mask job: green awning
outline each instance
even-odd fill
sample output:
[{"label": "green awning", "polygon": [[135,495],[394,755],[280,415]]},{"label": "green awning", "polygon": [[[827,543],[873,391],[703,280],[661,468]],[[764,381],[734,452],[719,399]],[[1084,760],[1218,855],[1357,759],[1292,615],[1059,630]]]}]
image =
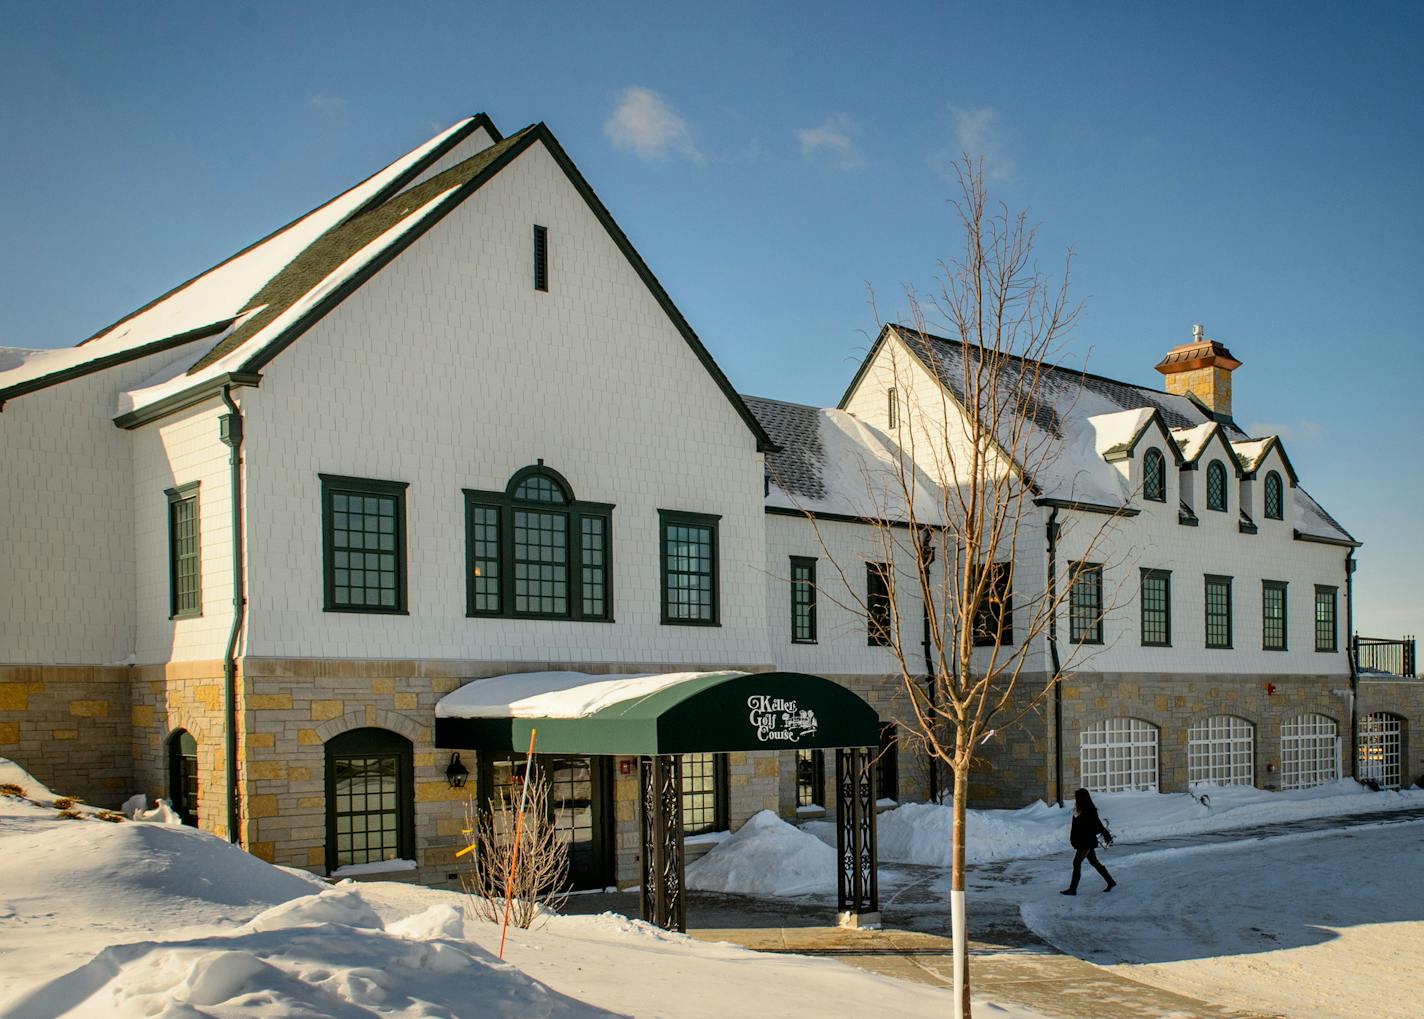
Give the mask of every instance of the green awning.
[{"label": "green awning", "polygon": [[[566,680],[554,695],[513,697],[508,704],[486,701],[470,708],[458,690],[441,702],[436,718],[435,743],[442,748],[521,752],[527,749],[531,729],[537,728],[535,752],[601,755],[658,755],[711,752],[817,749],[877,746],[880,722],[873,708],[857,694],[827,679],[799,672],[680,674],[659,687],[657,677],[628,677],[626,698],[619,698],[619,679],[588,675],[588,684],[603,684],[597,708],[575,715],[566,705],[580,691]],[[513,676],[475,682],[474,686],[504,680],[523,695],[528,693]]]}]

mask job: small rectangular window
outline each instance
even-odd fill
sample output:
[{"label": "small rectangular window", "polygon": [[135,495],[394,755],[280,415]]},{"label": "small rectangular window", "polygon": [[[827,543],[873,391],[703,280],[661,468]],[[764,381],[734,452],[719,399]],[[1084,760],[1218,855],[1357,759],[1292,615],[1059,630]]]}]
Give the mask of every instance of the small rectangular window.
[{"label": "small rectangular window", "polygon": [[727,755],[720,753],[693,753],[681,755],[681,787],[684,836],[688,836],[726,830],[729,826],[728,765]]},{"label": "small rectangular window", "polygon": [[1315,589],[1315,646],[1317,652],[1336,652],[1338,648],[1338,638],[1336,616],[1337,597],[1338,589],[1332,586],[1317,585]]},{"label": "small rectangular window", "polygon": [[791,630],[791,642],[796,643],[815,643],[817,639],[816,618],[816,559],[807,557],[791,556],[790,562]]},{"label": "small rectangular window", "polygon": [[719,625],[718,562],[718,516],[659,510],[661,535],[660,548],[662,583],[662,623],[678,625]]},{"label": "small rectangular window", "polygon": [[898,397],[897,390],[893,387],[887,390],[887,413],[888,429],[893,431],[898,428],[899,423],[898,404]]},{"label": "small rectangular window", "polygon": [[537,291],[547,292],[549,288],[548,269],[548,245],[547,228],[536,224],[533,229],[533,238],[534,286]]},{"label": "small rectangular window", "polygon": [[1272,581],[1263,581],[1262,606],[1263,650],[1287,651],[1287,583]]},{"label": "small rectangular window", "polygon": [[1170,571],[1155,569],[1143,569],[1141,573],[1141,645],[1146,646],[1166,647],[1171,645],[1170,606]]},{"label": "small rectangular window", "polygon": [[825,793],[825,759],[823,750],[796,750],[796,771],[797,807],[824,807],[826,802]]},{"label": "small rectangular window", "polygon": [[1207,575],[1205,579],[1205,647],[1213,649],[1228,649],[1232,647],[1231,577]]},{"label": "small rectangular window", "polygon": [[1080,644],[1101,644],[1103,640],[1103,580],[1101,564],[1081,562],[1070,564],[1073,578],[1069,599],[1070,642]]},{"label": "small rectangular window", "polygon": [[866,585],[867,645],[872,646],[891,646],[893,621],[889,568],[886,563],[866,563]]},{"label": "small rectangular window", "polygon": [[198,481],[167,490],[168,506],[170,568],[170,618],[191,618],[200,616],[202,611]]},{"label": "small rectangular window", "polygon": [[321,475],[322,486],[325,583],[325,611],[405,613],[407,609],[405,502],[406,483]]},{"label": "small rectangular window", "polygon": [[1006,562],[989,564],[990,576],[982,596],[977,605],[973,621],[973,638],[975,646],[1012,645],[1014,641],[1013,628],[1011,566]]}]

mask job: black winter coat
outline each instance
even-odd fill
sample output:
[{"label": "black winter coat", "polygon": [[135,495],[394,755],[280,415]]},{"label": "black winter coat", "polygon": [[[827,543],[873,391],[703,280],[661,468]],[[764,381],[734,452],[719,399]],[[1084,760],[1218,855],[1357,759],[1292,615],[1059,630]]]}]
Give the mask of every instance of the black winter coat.
[{"label": "black winter coat", "polygon": [[1074,849],[1090,850],[1096,848],[1098,836],[1102,835],[1107,843],[1111,844],[1112,836],[1102,823],[1097,811],[1084,814],[1075,813],[1072,819],[1070,835],[1070,844]]}]

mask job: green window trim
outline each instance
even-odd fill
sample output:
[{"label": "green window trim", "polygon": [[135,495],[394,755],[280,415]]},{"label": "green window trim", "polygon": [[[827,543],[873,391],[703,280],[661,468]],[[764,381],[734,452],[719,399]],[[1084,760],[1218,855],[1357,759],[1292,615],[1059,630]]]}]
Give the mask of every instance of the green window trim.
[{"label": "green window trim", "polygon": [[1278,472],[1272,471],[1267,474],[1264,484],[1264,515],[1266,519],[1282,520],[1284,516],[1284,487],[1281,476]]},{"label": "green window trim", "polygon": [[1140,598],[1141,606],[1141,645],[1145,647],[1171,647],[1171,570],[1142,568]]},{"label": "green window trim", "polygon": [[[407,542],[406,537],[406,494],[408,483],[321,474],[322,493],[323,567],[324,611],[372,614],[408,614]],[[360,586],[363,600],[355,601],[352,593]],[[363,500],[360,509],[355,508],[352,499]],[[373,592],[376,602],[365,600]],[[366,582],[376,573],[374,585]],[[359,573],[362,584],[353,583]]]},{"label": "green window trim", "polygon": [[541,225],[533,225],[533,274],[534,290],[546,293],[549,289],[548,256],[548,228]]},{"label": "green window trim", "polygon": [[165,490],[167,503],[170,596],[169,601],[169,618],[173,620],[199,618],[202,614],[201,539],[199,491],[200,482],[194,481]]},{"label": "green window trim", "polygon": [[1335,653],[1339,650],[1338,627],[1338,586],[1315,585],[1315,651],[1322,653]]},{"label": "green window trim", "polygon": [[796,770],[796,804],[797,808],[826,807],[825,764],[824,751],[819,749],[801,750],[795,751]]},{"label": "green window trim", "polygon": [[559,473],[541,463],[520,469],[512,476],[504,492],[462,489],[465,501],[467,617],[613,622],[612,504],[575,500],[571,486]]},{"label": "green window trim", "polygon": [[[719,515],[659,509],[659,563],[661,624],[666,625],[695,626],[720,626],[720,592]],[[677,539],[685,551],[670,557],[670,545]],[[689,562],[700,565],[705,560],[706,568],[686,568]],[[687,606],[695,606],[696,614],[688,614]],[[692,554],[688,554],[686,546],[696,546]],[[675,586],[680,597],[670,597]]]},{"label": "green window trim", "polygon": [[886,563],[866,562],[866,595],[865,599],[867,646],[892,647],[894,622],[893,601],[891,590],[890,568]]},{"label": "green window trim", "polygon": [[339,867],[392,859],[415,860],[413,745],[405,736],[383,729],[364,726],[338,734],[324,743],[326,818],[326,864],[328,876]]},{"label": "green window trim", "polygon": [[1214,575],[1204,575],[1204,626],[1205,648],[1210,649],[1231,649],[1233,628],[1231,587],[1232,577]]},{"label": "green window trim", "polygon": [[729,791],[729,759],[726,753],[681,754],[679,762],[682,773],[681,787],[685,837],[728,830],[730,826]]},{"label": "green window trim", "polygon": [[1069,595],[1070,644],[1103,644],[1103,564],[1085,562],[1070,563],[1070,575],[1072,579]]},{"label": "green window trim", "polygon": [[1220,460],[1213,460],[1208,466],[1206,476],[1206,508],[1211,511],[1226,512],[1228,508],[1228,481],[1226,468]]},{"label": "green window trim", "polygon": [[790,556],[791,643],[817,644],[817,617],[816,559],[812,557]]},{"label": "green window trim", "polygon": [[1287,582],[1262,580],[1262,646],[1265,651],[1286,651],[1288,647],[1288,621]]},{"label": "green window trim", "polygon": [[1166,491],[1167,487],[1165,459],[1160,451],[1155,448],[1149,448],[1144,455],[1143,464],[1143,498],[1150,501],[1165,503],[1167,498]]},{"label": "green window trim", "polygon": [[1014,640],[1012,578],[1012,565],[1008,562],[996,562],[988,565],[991,575],[983,598],[979,603],[973,619],[973,646],[1013,646]]}]

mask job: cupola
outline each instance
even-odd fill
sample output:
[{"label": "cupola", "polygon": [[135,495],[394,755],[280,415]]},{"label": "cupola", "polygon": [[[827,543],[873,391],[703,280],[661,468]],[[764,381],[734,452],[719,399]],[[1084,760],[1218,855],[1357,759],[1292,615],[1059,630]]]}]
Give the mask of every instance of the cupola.
[{"label": "cupola", "polygon": [[1193,340],[1171,349],[1155,368],[1165,376],[1165,390],[1171,394],[1195,396],[1218,420],[1230,420],[1232,413],[1232,385],[1231,374],[1241,363],[1219,342],[1205,338],[1203,326],[1197,323],[1193,328]]}]

